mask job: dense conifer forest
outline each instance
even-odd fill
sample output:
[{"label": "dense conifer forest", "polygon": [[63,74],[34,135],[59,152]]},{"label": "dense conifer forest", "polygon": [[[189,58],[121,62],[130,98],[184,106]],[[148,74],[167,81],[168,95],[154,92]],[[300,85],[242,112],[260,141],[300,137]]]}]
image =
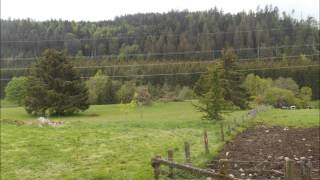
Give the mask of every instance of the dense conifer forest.
[{"label": "dense conifer forest", "polygon": [[[241,68],[249,73],[255,72],[261,76],[276,78],[280,76],[292,77],[300,85],[312,86],[314,99],[319,97],[319,78],[318,74],[319,68],[319,31],[317,19],[311,18],[299,20],[286,13],[282,12],[276,7],[268,6],[263,8],[257,8],[256,12],[251,11],[234,14],[226,13],[216,8],[205,11],[194,12],[182,11],[171,11],[167,13],[153,13],[128,15],[117,17],[113,20],[94,22],[81,22],[57,20],[43,21],[39,22],[28,19],[15,20],[9,19],[1,19],[1,62],[2,86],[3,88],[9,79],[15,76],[29,75],[32,62],[46,49],[51,48],[59,50],[64,50],[80,72],[81,76],[87,78],[94,75],[98,69],[102,69],[104,74],[118,80],[125,81],[134,79],[139,84],[150,84],[162,86],[166,83],[172,86],[187,86],[192,87],[199,77],[200,73],[206,70],[208,62],[221,57],[223,49],[229,47],[234,48],[237,54]],[[190,74],[151,76],[139,76],[153,74],[171,74],[188,73]],[[301,68],[277,69],[279,67],[292,66],[302,66]]]}]

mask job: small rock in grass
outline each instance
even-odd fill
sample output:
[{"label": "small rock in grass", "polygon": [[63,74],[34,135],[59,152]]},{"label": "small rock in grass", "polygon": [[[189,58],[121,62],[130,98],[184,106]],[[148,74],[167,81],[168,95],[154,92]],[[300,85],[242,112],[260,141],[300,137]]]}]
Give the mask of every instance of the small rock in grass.
[{"label": "small rock in grass", "polygon": [[308,152],[311,152],[313,150],[309,149],[308,148]]},{"label": "small rock in grass", "polygon": [[312,156],[307,157],[310,159],[311,159],[314,157]]},{"label": "small rock in grass", "polygon": [[281,143],[282,141],[283,140],[279,139],[278,142]]},{"label": "small rock in grass", "polygon": [[230,153],[231,152],[226,152],[226,156],[228,156]]},{"label": "small rock in grass", "polygon": [[287,127],[282,130],[287,131],[289,130],[289,129]]},{"label": "small rock in grass", "polygon": [[266,133],[270,132],[268,131],[270,130],[265,130]]},{"label": "small rock in grass", "polygon": [[233,174],[229,174],[229,177],[234,178],[235,176]]},{"label": "small rock in grass", "polygon": [[293,158],[297,161],[300,159],[298,158]]},{"label": "small rock in grass", "polygon": [[245,176],[245,173],[241,173],[241,176]]},{"label": "small rock in grass", "polygon": [[305,160],[307,158],[303,157],[300,157],[301,160]]},{"label": "small rock in grass", "polygon": [[244,172],[244,171],[241,167],[239,170],[240,172]]},{"label": "small rock in grass", "polygon": [[273,157],[270,155],[266,158],[271,159]]},{"label": "small rock in grass", "polygon": [[302,138],[302,141],[305,141],[306,139],[307,138]]}]

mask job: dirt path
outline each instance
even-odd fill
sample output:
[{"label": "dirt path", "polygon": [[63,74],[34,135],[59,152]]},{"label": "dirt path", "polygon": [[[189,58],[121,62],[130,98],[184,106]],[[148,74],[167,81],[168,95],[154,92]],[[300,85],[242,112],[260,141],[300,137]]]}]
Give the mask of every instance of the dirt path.
[{"label": "dirt path", "polygon": [[222,159],[228,159],[231,161],[238,161],[236,162],[230,162],[230,174],[231,174],[238,178],[245,179],[249,178],[254,179],[262,179],[283,178],[284,166],[284,158],[288,157],[295,160],[294,171],[297,176],[300,174],[298,161],[302,159],[311,159],[313,168],[312,177],[315,178],[320,178],[319,166],[320,154],[319,128],[295,129],[291,129],[276,127],[271,128],[263,127],[259,127],[255,128],[250,128],[236,137],[235,140],[227,144],[221,152],[212,163],[209,167],[213,169],[220,169],[217,160]]}]

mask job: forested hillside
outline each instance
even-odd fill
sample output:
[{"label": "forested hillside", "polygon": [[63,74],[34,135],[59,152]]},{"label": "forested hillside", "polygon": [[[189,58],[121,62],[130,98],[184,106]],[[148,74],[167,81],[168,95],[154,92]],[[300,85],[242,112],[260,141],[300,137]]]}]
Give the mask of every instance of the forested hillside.
[{"label": "forested hillside", "polygon": [[[211,53],[212,50],[219,50],[228,46],[235,48],[250,48],[239,53],[240,57],[255,57],[259,54],[261,56],[270,56],[278,55],[282,53],[290,54],[313,53],[319,40],[319,29],[316,28],[316,20],[312,18],[304,20],[298,20],[285,13],[281,13],[276,7],[268,6],[263,9],[258,9],[257,12],[243,12],[235,14],[229,14],[215,8],[207,11],[197,12],[181,11],[183,12],[172,11],[164,14],[154,13],[129,15],[118,17],[113,20],[97,22],[85,22],[63,21],[53,20],[41,22],[32,21],[28,19],[24,20],[1,20],[1,57],[33,57],[39,55],[46,48],[66,49],[70,55],[87,56],[114,55],[122,54],[122,56],[129,54],[151,54],[148,57],[164,58],[162,53],[201,51],[206,52],[194,54],[173,54],[165,58],[175,58],[179,55],[179,58],[210,58],[215,55],[218,56],[219,52],[215,54]],[[265,48],[264,47],[279,46],[279,48],[274,47],[273,49]]]},{"label": "forested hillside", "polygon": [[[254,72],[260,76],[276,78],[280,76],[292,77],[301,86],[306,85],[312,87],[314,99],[319,97],[319,66],[312,65],[319,65],[319,33],[318,22],[313,18],[298,20],[287,14],[279,11],[277,7],[267,6],[262,9],[258,8],[256,12],[251,11],[234,14],[225,13],[217,8],[199,12],[173,11],[166,13],[154,13],[129,15],[118,17],[113,20],[96,22],[81,22],[54,20],[39,22],[28,19],[20,20],[1,20],[1,60],[2,90],[12,77],[28,75],[32,63],[45,49],[52,48],[66,51],[73,64],[79,71],[82,77],[87,79],[95,74],[98,69],[102,69],[104,74],[113,79],[124,81],[135,80],[137,84],[146,84],[150,83],[155,86],[169,85],[173,89],[179,86],[187,86],[192,87],[199,77],[206,69],[209,63],[221,56],[223,48],[230,47],[234,48],[239,59],[240,67],[248,73]],[[301,66],[303,67],[285,69],[277,67],[284,67],[289,66]],[[263,70],[260,68],[272,68]]]}]

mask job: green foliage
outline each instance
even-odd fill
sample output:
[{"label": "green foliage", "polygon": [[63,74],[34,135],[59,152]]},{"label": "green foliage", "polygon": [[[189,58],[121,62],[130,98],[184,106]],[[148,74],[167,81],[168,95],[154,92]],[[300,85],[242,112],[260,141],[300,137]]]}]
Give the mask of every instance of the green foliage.
[{"label": "green foliage", "polygon": [[87,79],[86,84],[88,89],[89,97],[89,102],[92,104],[111,104],[116,102],[116,95],[114,90],[112,81],[106,76],[103,74],[101,70],[99,70],[94,77],[91,77],[88,81]]},{"label": "green foliage", "polygon": [[249,96],[245,89],[245,88],[242,87],[243,79],[244,78],[243,74],[237,71],[237,67],[236,63],[238,58],[236,54],[234,49],[230,48],[228,48],[223,52],[222,63],[222,69],[221,74],[222,82],[222,86],[224,90],[224,99],[231,102],[235,105],[241,109],[246,109],[248,108],[248,104]]},{"label": "green foliage", "polygon": [[132,100],[134,96],[135,89],[135,85],[134,82],[130,82],[128,81],[126,82],[125,82],[117,92],[117,96],[118,102],[125,103],[130,103]]},{"label": "green foliage", "polygon": [[19,105],[23,105],[24,103],[24,99],[27,93],[28,79],[29,78],[25,77],[21,76],[23,77],[14,77],[7,85],[5,89],[6,96],[6,100]]},{"label": "green foliage", "polygon": [[139,86],[141,87],[137,87],[135,92],[134,95],[133,99],[140,105],[151,105],[152,101],[151,94],[150,95],[149,90],[147,86]]},{"label": "green foliage", "polygon": [[283,106],[288,106],[293,105],[297,103],[297,99],[292,91],[287,89],[283,89],[276,87],[272,87],[267,90],[264,96],[264,102],[267,104],[269,104],[279,108]]},{"label": "green foliage", "polygon": [[193,99],[193,95],[194,97],[192,89],[188,88],[190,87],[184,86],[179,92],[178,97],[176,97],[180,100],[189,100]]},{"label": "green foliage", "polygon": [[[242,60],[240,69],[271,68],[286,65],[309,65],[318,64],[319,56],[303,56],[297,61],[289,56],[317,54],[319,50],[319,29],[313,25],[316,21],[313,17],[303,21],[298,21],[287,14],[284,18],[278,8],[267,6],[250,13],[243,12],[230,15],[216,8],[201,12],[175,11],[161,14],[155,13],[128,15],[122,16],[110,21],[96,22],[79,22],[55,20],[40,22],[28,19],[5,20],[1,19],[2,31],[1,41],[30,41],[27,46],[1,46],[1,57],[5,58],[16,57],[16,58],[37,56],[49,46],[59,49],[66,49],[69,56],[74,56],[73,62],[75,66],[104,66],[124,63],[128,64],[141,63],[155,63],[178,62],[209,60],[221,58],[221,53],[212,53],[211,50],[220,50],[227,47],[242,48],[249,48],[236,51],[239,59],[250,58],[263,57],[263,60],[252,63]],[[256,72],[262,77],[275,79],[279,77],[290,77],[296,81],[299,86],[308,86],[313,89],[313,99],[319,99],[320,91],[319,66],[305,68],[268,70]],[[145,66],[132,73],[132,68],[121,68],[109,69],[104,72],[107,76],[117,75],[171,73],[184,72],[196,72],[205,71],[208,63],[194,64],[186,66],[176,65],[152,66]],[[166,82],[171,86],[179,85],[192,87],[199,78],[199,74],[184,75],[163,77],[158,76],[141,78],[142,84],[162,85]],[[2,70],[2,78],[11,78],[15,76],[25,76],[27,71],[10,71]],[[19,67],[16,60],[8,60],[1,63],[1,68]],[[94,69],[79,69],[81,76],[92,76],[96,73]],[[284,55],[284,63],[276,59],[265,59],[265,57],[280,56]],[[26,67],[33,61],[19,61],[19,66]],[[268,47],[276,45],[280,45],[276,49],[262,48],[257,52],[258,46]],[[174,53],[179,51],[203,51],[203,53]],[[93,41],[83,41],[79,44],[79,39],[93,39]],[[280,48],[291,44],[295,48]],[[4,84],[1,90],[1,97],[4,97]],[[44,39],[50,40],[50,44],[40,41]],[[288,27],[292,27],[290,33],[286,32]],[[54,41],[64,39],[68,42]],[[206,36],[209,32],[216,35]],[[119,58],[128,60],[119,62]],[[255,29],[263,29],[264,31],[255,31]],[[314,44],[314,46],[300,46]],[[123,37],[136,37],[134,38],[121,38]],[[241,33],[244,31],[249,33]]]},{"label": "green foliage", "polygon": [[224,90],[221,85],[221,82],[218,69],[213,69],[212,72],[208,77],[210,85],[211,85],[209,91],[208,91],[204,94],[205,95],[199,96],[199,101],[200,105],[195,105],[196,107],[199,111],[204,113],[203,117],[201,118],[208,120],[220,121],[224,119],[223,118],[222,113],[226,111],[228,108],[228,104],[226,100],[224,98],[223,92]]},{"label": "green foliage", "polygon": [[299,92],[299,87],[296,83],[292,78],[286,78],[280,77],[273,82],[273,86],[283,89],[291,90],[292,92],[297,93]]},{"label": "green foliage", "polygon": [[302,87],[300,90],[299,95],[298,95],[301,100],[301,106],[305,108],[308,107],[311,101],[312,93],[312,89],[309,87]]},{"label": "green foliage", "polygon": [[25,101],[25,108],[28,113],[38,115],[52,114],[55,115],[63,115],[76,113],[88,109],[88,91],[84,83],[83,83],[78,75],[66,58],[66,55],[63,53],[55,50],[49,49],[44,52],[42,57],[34,64],[34,68],[27,88],[27,93]]},{"label": "green foliage", "polygon": [[312,94],[312,89],[309,87],[302,87],[299,91],[299,86],[295,82],[295,81],[290,78],[284,78],[280,77],[274,81],[269,78],[265,79],[253,74],[248,74],[243,84],[246,90],[250,93],[257,104],[261,104],[263,103],[272,105],[276,107],[295,105],[298,107],[303,108],[309,107],[309,104],[311,100]]},{"label": "green foliage", "polygon": [[244,81],[243,85],[246,90],[253,96],[257,96],[265,93],[268,89],[272,87],[272,79],[268,78],[266,79],[260,78],[260,77],[253,74],[248,74],[250,75],[247,75]]},{"label": "green foliage", "polygon": [[221,79],[221,87],[223,90],[223,95],[225,100],[231,103],[241,109],[245,109],[248,108],[248,104],[249,96],[245,89],[242,85],[243,81],[243,75],[237,71],[237,65],[236,63],[237,57],[233,49],[228,48],[223,54],[223,59],[214,64],[208,67],[209,76],[203,74],[195,85],[194,91],[197,96],[201,96],[205,94],[212,88],[212,84],[210,78],[213,74],[215,72],[219,69],[219,76]]}]

